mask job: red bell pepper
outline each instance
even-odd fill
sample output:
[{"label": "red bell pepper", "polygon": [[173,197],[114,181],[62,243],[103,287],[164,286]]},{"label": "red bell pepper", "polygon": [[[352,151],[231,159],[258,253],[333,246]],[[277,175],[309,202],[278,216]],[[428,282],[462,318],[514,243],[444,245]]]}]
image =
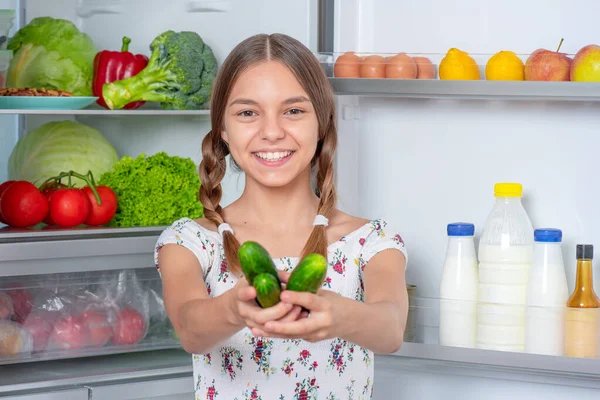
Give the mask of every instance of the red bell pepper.
[{"label": "red bell pepper", "polygon": [[[116,51],[102,51],[96,54],[93,67],[94,68],[92,85],[93,95],[99,97],[97,103],[101,106],[108,109],[102,94],[102,88],[104,84],[120,80],[136,75],[146,67],[148,63],[148,59],[145,55],[139,54],[135,55],[128,51],[128,49],[131,39],[127,37],[123,37],[122,48],[120,52]],[[142,101],[138,101],[127,104],[124,109],[133,109],[141,107],[146,102]]]}]

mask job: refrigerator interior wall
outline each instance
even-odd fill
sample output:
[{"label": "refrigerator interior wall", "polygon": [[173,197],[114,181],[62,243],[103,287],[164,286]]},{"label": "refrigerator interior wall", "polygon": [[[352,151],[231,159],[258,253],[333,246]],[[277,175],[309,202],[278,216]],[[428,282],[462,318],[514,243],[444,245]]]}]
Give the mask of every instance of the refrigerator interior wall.
[{"label": "refrigerator interior wall", "polygon": [[[493,187],[496,182],[515,181],[524,185],[524,204],[535,228],[552,227],[563,229],[563,251],[569,288],[573,291],[575,276],[575,246],[579,243],[600,244],[597,174],[595,164],[599,145],[600,107],[599,103],[529,101],[412,99],[339,96],[340,157],[337,173],[342,207],[349,212],[371,218],[385,217],[403,235],[409,254],[407,283],[417,285],[417,297],[438,297],[447,243],[446,226],[449,222],[464,221],[475,223],[477,238],[493,205]],[[579,0],[576,5],[544,0],[492,2],[487,0],[467,0],[456,3],[433,0],[417,2],[343,0],[336,2],[335,37],[334,51],[436,53],[438,62],[451,47],[472,53],[493,54],[502,50],[511,50],[526,56],[539,47],[555,50],[561,38],[565,38],[561,51],[573,54],[596,39],[594,16],[600,5],[593,0]],[[377,363],[378,396],[398,397],[409,396],[426,399],[447,397],[447,393],[461,393],[461,398],[474,399],[494,394],[495,398],[558,398],[567,394],[564,389],[509,381],[497,373],[489,372],[498,382],[461,373],[451,367],[439,367],[441,374],[418,370],[397,371],[392,361]],[[425,343],[437,343],[438,307],[419,310],[418,325],[422,327]],[[581,389],[582,398],[592,398],[591,389]],[[595,271],[595,288],[600,292],[600,274]]]},{"label": "refrigerator interior wall", "polygon": [[[313,50],[317,51],[318,23],[318,0],[287,2],[284,8],[278,0],[249,1],[245,0],[178,0],[169,4],[167,9],[163,0],[27,0],[26,22],[36,17],[48,16],[70,20],[93,39],[98,49],[120,50],[122,37],[127,36],[132,39],[130,52],[150,55],[149,44],[159,34],[169,29],[177,31],[188,30],[196,31],[212,48],[220,65],[236,44],[247,37],[257,33],[283,32],[297,38]],[[91,117],[76,117],[79,122],[98,128],[116,148],[120,156],[127,155],[135,156],[141,153],[152,154],[158,151],[191,158],[198,164],[201,159],[201,141],[210,128],[209,116],[181,116],[173,117],[155,116]],[[0,116],[0,180],[5,180],[7,173],[6,161],[18,137],[13,116]],[[238,197],[244,186],[244,176],[229,169],[224,181],[222,205],[227,205]],[[50,120],[74,119],[69,116],[39,117],[27,117],[27,132]],[[10,0],[6,6],[14,8],[17,0]]]}]

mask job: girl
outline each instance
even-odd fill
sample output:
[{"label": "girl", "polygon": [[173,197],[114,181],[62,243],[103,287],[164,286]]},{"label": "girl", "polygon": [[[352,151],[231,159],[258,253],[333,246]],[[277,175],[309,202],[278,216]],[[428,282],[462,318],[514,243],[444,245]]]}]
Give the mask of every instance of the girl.
[{"label": "girl", "polygon": [[[164,231],[158,240],[155,257],[162,279],[166,310],[185,350],[192,354],[197,399],[367,399],[372,397],[373,373],[373,353],[396,352],[401,346],[408,309],[408,300],[405,282],[405,247],[400,235],[388,230],[385,220],[365,220],[337,211],[334,181],[334,162],[337,140],[334,96],[328,81],[316,57],[296,39],[280,34],[252,36],[234,48],[222,65],[214,84],[211,105],[211,130],[203,140],[200,174],[202,184],[200,194],[206,218],[195,221],[183,217]],[[322,289],[317,294],[283,291],[276,306],[261,310],[255,302],[256,293],[243,276],[237,257],[238,246],[246,240],[258,241],[273,256],[283,282],[287,282],[289,273],[304,255],[315,251],[328,257],[329,269]],[[228,153],[246,176],[245,188],[240,198],[226,208],[219,206]]]}]

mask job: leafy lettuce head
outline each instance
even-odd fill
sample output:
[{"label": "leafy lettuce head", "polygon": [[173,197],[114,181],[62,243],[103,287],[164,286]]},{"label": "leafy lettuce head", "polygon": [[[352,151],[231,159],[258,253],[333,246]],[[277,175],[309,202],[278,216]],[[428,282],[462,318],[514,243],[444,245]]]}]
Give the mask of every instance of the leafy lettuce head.
[{"label": "leafy lettuce head", "polygon": [[93,62],[97,49],[91,38],[86,34],[79,31],[77,27],[70,21],[48,17],[34,18],[28,25],[18,31],[9,41],[7,47],[14,52],[7,74],[6,87],[58,89],[70,92],[77,96],[92,96]]}]

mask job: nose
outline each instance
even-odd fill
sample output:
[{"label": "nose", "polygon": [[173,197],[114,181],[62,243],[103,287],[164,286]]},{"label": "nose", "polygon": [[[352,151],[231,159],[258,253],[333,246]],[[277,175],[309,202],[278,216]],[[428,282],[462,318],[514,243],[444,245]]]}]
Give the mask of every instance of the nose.
[{"label": "nose", "polygon": [[268,141],[276,141],[285,137],[285,131],[282,126],[281,122],[277,114],[273,115],[270,115],[263,119],[263,125],[261,128],[260,137]]}]

